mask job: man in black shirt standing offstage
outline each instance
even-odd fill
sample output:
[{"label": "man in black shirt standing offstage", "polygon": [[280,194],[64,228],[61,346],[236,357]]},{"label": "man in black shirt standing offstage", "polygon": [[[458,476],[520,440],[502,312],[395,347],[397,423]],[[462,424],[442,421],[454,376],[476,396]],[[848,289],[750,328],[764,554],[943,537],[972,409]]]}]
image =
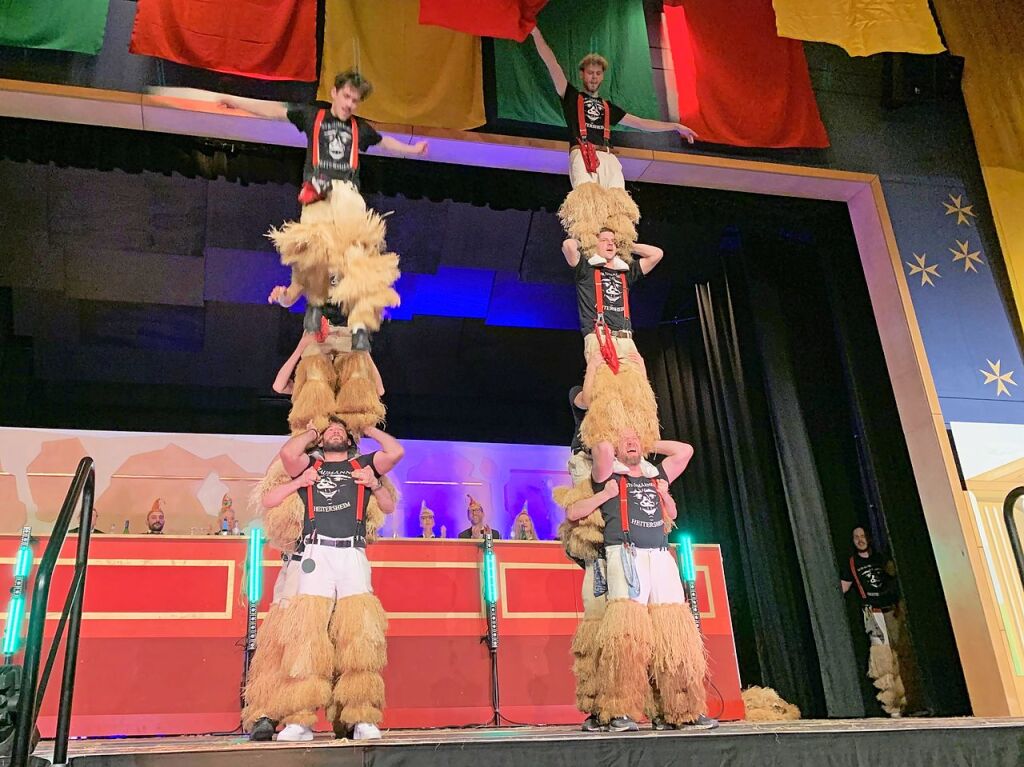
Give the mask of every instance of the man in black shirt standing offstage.
[{"label": "man in black shirt standing offstage", "polygon": [[611,126],[619,123],[639,130],[656,132],[673,131],[692,144],[696,137],[694,131],[682,124],[637,117],[601,97],[598,93],[609,65],[600,54],[591,53],[584,57],[579,64],[580,79],[583,86],[582,92],[569,83],[555,55],[541,34],[539,27],[534,27],[532,34],[539,54],[550,75],[557,93],[562,100],[562,107],[569,134],[569,174],[573,189],[584,182],[595,182],[605,187],[625,188],[621,165],[611,151]]},{"label": "man in black shirt standing offstage", "polygon": [[870,641],[868,674],[879,691],[876,697],[885,712],[895,719],[901,717],[906,709],[916,710],[918,702],[916,663],[903,619],[900,601],[900,589],[892,559],[873,549],[865,527],[855,527],[852,532],[853,552],[847,561],[840,564],[840,583],[844,594],[854,589],[862,604],[865,630]]},{"label": "man in black shirt standing offstage", "polygon": [[[365,512],[372,494],[385,514],[393,513],[396,501],[379,479],[400,461],[405,451],[396,439],[373,427],[364,432],[380,444],[381,450],[359,456],[355,440],[342,420],[332,416],[322,434],[311,428],[292,437],[279,452],[280,463],[293,480],[267,491],[262,502],[268,507],[278,506],[288,495],[297,492],[303,507],[302,552],[296,597],[288,605],[282,619],[293,637],[284,647],[283,667],[289,670],[289,681],[283,686],[278,704],[284,729],[276,736],[279,741],[310,741],[318,709],[331,706],[337,727],[351,728],[353,739],[379,739],[384,690],[381,672],[386,662],[385,613],[372,588],[366,550]],[[322,455],[310,450],[322,446]]]}]

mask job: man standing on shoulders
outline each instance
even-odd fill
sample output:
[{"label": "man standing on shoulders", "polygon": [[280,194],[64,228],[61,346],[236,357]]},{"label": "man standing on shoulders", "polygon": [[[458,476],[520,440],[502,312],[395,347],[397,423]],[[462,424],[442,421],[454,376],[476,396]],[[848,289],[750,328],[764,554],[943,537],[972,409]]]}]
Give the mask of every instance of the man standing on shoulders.
[{"label": "man standing on shoulders", "polygon": [[621,164],[611,152],[611,126],[619,123],[639,130],[656,132],[673,131],[692,144],[696,137],[694,131],[682,124],[637,117],[598,95],[609,65],[605,58],[595,53],[588,54],[580,61],[579,68],[582,92],[569,83],[554,53],[541,34],[539,27],[534,27],[532,34],[539,54],[549,73],[557,93],[562,101],[562,108],[569,133],[570,155],[570,181],[573,188],[585,182],[595,182],[605,187],[625,188]]},{"label": "man standing on shoulders", "polygon": [[615,236],[611,229],[603,229],[598,233],[597,246],[592,254],[582,253],[578,240],[566,239],[562,248],[567,264],[574,269],[580,325],[584,336],[584,353],[588,364],[595,354],[602,354],[610,364],[612,355],[620,359],[639,354],[632,338],[629,296],[631,288],[660,262],[664,254],[660,247],[636,243],[631,248],[636,257],[629,265],[617,254]]}]

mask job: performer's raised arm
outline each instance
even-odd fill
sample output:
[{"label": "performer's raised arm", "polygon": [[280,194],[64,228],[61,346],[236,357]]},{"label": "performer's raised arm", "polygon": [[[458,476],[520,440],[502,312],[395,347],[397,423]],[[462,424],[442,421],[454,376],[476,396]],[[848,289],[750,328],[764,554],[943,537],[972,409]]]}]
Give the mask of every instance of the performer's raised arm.
[{"label": "performer's raised arm", "polygon": [[664,251],[659,247],[640,243],[635,243],[631,249],[632,253],[638,256],[641,272],[646,275],[660,262],[664,255]]},{"label": "performer's raised arm", "polygon": [[288,119],[287,113],[289,108],[288,104],[255,99],[225,95],[220,98],[219,103],[228,108],[248,113],[254,116],[283,121]]},{"label": "performer's raised arm", "polygon": [[580,256],[579,242],[574,239],[568,239],[563,242],[562,249],[564,255],[569,266],[575,268],[579,262]]},{"label": "performer's raised arm", "polygon": [[374,454],[374,467],[378,474],[384,474],[390,471],[404,456],[404,448],[395,438],[376,427],[371,427],[365,430],[364,435],[377,441],[380,445],[381,449]]},{"label": "performer's raised arm", "polygon": [[607,441],[603,441],[596,444],[592,450],[593,465],[592,474],[593,481],[600,483],[607,481],[612,473],[615,456],[615,451],[613,445]]},{"label": "performer's raised arm", "polygon": [[567,79],[554,53],[543,37],[539,27],[535,26],[531,33],[535,43],[538,52],[549,73],[557,93],[560,98],[564,96],[567,85]]},{"label": "performer's raised arm", "polygon": [[296,477],[309,466],[309,458],[306,454],[306,450],[320,439],[320,433],[310,424],[307,429],[290,438],[282,447],[279,454],[284,469],[291,476]]},{"label": "performer's raised arm", "polygon": [[302,335],[295,349],[291,355],[281,367],[273,383],[273,389],[276,393],[283,394],[291,394],[293,390],[293,384],[292,375],[304,349],[315,340],[315,335],[307,333]]},{"label": "performer's raised arm", "polygon": [[628,113],[621,119],[621,124],[647,132],[662,132],[675,131],[683,139],[692,145],[698,137],[695,131],[682,124],[640,117]]},{"label": "performer's raised arm", "polygon": [[665,456],[661,466],[669,482],[674,481],[686,468],[693,456],[694,450],[691,445],[679,441],[659,440],[653,444],[653,451]]}]

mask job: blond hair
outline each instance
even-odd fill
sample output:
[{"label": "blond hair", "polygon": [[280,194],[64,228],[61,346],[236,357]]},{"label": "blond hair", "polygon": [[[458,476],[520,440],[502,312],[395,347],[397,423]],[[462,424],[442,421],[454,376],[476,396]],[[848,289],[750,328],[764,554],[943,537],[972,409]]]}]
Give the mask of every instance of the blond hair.
[{"label": "blond hair", "polygon": [[603,72],[606,72],[609,66],[607,60],[599,54],[595,53],[589,53],[579,62],[579,69],[581,72],[591,65],[599,66]]}]

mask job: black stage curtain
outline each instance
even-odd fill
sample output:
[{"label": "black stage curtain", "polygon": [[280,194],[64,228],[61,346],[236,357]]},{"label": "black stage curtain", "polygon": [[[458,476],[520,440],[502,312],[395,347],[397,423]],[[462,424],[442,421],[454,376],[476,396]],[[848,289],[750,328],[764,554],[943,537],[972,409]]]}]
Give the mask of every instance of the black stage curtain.
[{"label": "black stage curtain", "polygon": [[728,231],[708,253],[690,253],[691,271],[696,274],[695,316],[664,324],[655,335],[640,338],[658,398],[664,435],[692,442],[698,449],[692,465],[675,487],[682,530],[722,545],[743,683],[769,685],[800,707],[805,717],[882,715],[865,675],[867,648],[854,598],[841,596],[837,565],[850,554],[850,531],[858,524],[881,529],[881,541],[891,540],[906,596],[910,626],[929,705],[942,713],[966,713],[967,699],[930,547],[918,544],[928,540],[891,391],[871,313],[855,246],[839,227],[833,243],[815,240],[760,223]]}]

